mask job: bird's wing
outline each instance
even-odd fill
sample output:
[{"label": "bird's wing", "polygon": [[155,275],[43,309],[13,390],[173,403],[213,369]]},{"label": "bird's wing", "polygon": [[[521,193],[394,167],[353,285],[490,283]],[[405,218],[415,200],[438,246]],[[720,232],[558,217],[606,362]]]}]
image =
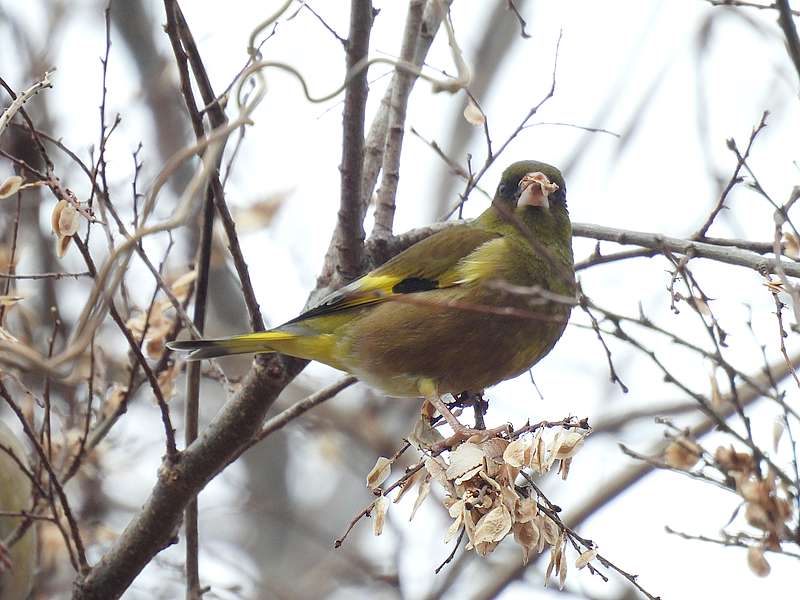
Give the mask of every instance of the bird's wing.
[{"label": "bird's wing", "polygon": [[287,323],[293,323],[310,318],[328,315],[342,310],[389,300],[394,296],[455,286],[461,283],[458,268],[460,263],[484,244],[498,238],[499,234],[466,225],[461,225],[443,230],[417,243],[376,269],[323,299],[319,304]]}]

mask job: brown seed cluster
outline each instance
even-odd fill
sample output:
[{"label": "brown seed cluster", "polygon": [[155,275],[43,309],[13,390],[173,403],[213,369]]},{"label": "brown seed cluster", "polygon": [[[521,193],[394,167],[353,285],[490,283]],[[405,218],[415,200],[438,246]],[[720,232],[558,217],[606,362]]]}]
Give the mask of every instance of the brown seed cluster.
[{"label": "brown seed cluster", "polygon": [[[679,435],[670,442],[664,452],[664,463],[675,469],[690,471],[703,459],[704,468],[711,468],[700,472],[707,476],[713,471],[718,471],[722,476],[722,482],[742,497],[742,509],[739,513],[750,527],[756,529],[758,533],[746,532],[735,535],[725,535],[735,543],[748,545],[747,562],[754,574],[764,577],[770,573],[770,567],[764,556],[766,551],[780,552],[782,542],[790,542],[795,538],[790,526],[795,521],[793,496],[776,472],[769,466],[763,467],[750,450],[740,451],[731,446],[719,446],[712,456],[687,435]],[[774,441],[776,446],[782,430],[778,431]]]},{"label": "brown seed cluster", "polygon": [[[540,427],[533,433],[526,433],[515,439],[475,436],[460,444],[448,453],[424,458],[424,467],[403,485],[395,502],[418,483],[418,497],[412,512],[411,518],[428,495],[431,483],[436,482],[445,492],[443,503],[453,521],[445,535],[445,543],[463,535],[467,537],[467,549],[474,549],[481,557],[491,553],[504,538],[510,535],[520,545],[525,563],[548,547],[551,551],[548,573],[557,573],[562,586],[566,575],[565,536],[558,524],[543,511],[532,490],[519,475],[524,471],[528,476],[541,475],[556,467],[565,479],[571,461],[589,434],[589,429],[559,427],[553,430]],[[375,490],[390,476],[391,464],[388,459],[380,457],[367,478],[367,486]],[[376,521],[383,522],[389,503],[375,503]],[[580,559],[584,567],[595,555],[590,553]]]},{"label": "brown seed cluster", "polygon": [[794,519],[793,505],[787,492],[781,484],[777,474],[770,470],[765,473],[759,473],[756,468],[756,461],[750,453],[737,451],[732,447],[720,446],[716,451],[714,456],[719,468],[735,482],[735,489],[744,501],[744,517],[748,524],[760,532],[760,544],[749,549],[748,562],[753,572],[760,576],[766,576],[769,572],[769,566],[763,555],[765,550],[780,551],[782,542],[791,540],[793,536],[789,526]]}]

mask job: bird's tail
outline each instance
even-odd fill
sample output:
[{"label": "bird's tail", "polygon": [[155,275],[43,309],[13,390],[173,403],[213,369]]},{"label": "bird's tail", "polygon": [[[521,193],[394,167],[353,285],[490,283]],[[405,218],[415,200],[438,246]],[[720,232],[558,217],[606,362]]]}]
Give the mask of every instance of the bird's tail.
[{"label": "bird's tail", "polygon": [[166,344],[171,350],[190,351],[187,360],[192,361],[238,354],[273,352],[286,352],[285,346],[292,345],[291,342],[297,340],[298,334],[280,331],[263,332],[239,335],[227,338],[198,340],[173,341]]}]

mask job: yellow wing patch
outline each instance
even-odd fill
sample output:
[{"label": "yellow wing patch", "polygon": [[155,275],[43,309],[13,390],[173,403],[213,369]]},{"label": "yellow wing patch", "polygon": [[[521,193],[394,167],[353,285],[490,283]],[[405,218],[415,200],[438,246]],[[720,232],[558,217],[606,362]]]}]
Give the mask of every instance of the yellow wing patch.
[{"label": "yellow wing patch", "polygon": [[[286,324],[292,324],[311,318],[329,315],[344,310],[385,301],[397,295],[422,292],[472,283],[482,280],[498,277],[503,267],[507,266],[508,245],[504,238],[497,237],[478,245],[468,254],[450,266],[438,270],[428,269],[419,269],[417,264],[406,265],[405,274],[401,275],[376,272],[366,275],[325,298],[321,303]],[[392,267],[391,262],[384,267]]]},{"label": "yellow wing patch", "polygon": [[459,262],[455,270],[454,281],[449,285],[463,285],[472,284],[489,279],[497,278],[507,264],[506,255],[509,249],[506,238],[497,238],[484,243]]}]

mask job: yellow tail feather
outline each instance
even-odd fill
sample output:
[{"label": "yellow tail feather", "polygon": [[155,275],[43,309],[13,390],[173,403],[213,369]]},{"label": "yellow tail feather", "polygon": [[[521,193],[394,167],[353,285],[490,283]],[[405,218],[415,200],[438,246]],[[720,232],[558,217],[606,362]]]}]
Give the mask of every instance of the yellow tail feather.
[{"label": "yellow tail feather", "polygon": [[166,344],[171,350],[190,351],[187,360],[192,361],[239,354],[277,352],[335,365],[333,350],[334,341],[333,336],[322,334],[308,335],[278,330],[254,333],[218,339],[174,341]]}]

